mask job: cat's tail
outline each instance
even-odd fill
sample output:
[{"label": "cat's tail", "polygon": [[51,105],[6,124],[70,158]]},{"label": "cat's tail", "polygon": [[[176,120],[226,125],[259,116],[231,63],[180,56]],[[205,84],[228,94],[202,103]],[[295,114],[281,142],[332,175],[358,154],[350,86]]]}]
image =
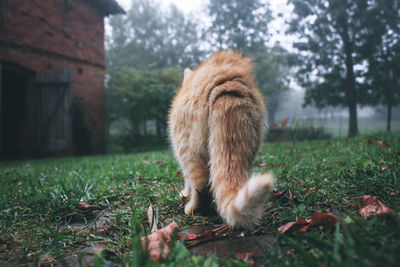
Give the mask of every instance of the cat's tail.
[{"label": "cat's tail", "polygon": [[263,103],[255,103],[255,99],[242,90],[243,84],[232,81],[223,88],[214,90],[210,99],[209,134],[210,182],[220,216],[231,226],[239,226],[256,224],[263,214],[265,202],[269,196],[274,184],[274,177],[271,173],[253,175],[249,180],[248,176],[251,164],[262,140],[264,111]]}]

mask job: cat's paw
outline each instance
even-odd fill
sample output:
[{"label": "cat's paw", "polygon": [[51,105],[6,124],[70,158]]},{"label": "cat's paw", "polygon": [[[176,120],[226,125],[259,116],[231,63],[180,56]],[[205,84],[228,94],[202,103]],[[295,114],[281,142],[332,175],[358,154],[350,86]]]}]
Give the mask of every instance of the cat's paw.
[{"label": "cat's paw", "polygon": [[193,215],[194,211],[196,210],[198,205],[196,204],[198,203],[192,203],[192,201],[190,201],[190,202],[186,204],[184,211],[186,215]]},{"label": "cat's paw", "polygon": [[180,192],[179,195],[180,200],[183,201],[188,198],[190,192],[188,191],[190,190],[184,190]]}]

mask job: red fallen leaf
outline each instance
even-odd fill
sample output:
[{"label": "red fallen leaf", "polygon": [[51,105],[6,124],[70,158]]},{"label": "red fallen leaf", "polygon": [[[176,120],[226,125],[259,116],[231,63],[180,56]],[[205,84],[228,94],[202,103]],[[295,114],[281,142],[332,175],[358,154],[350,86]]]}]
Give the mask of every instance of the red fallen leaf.
[{"label": "red fallen leaf", "polygon": [[387,166],[382,166],[381,171],[385,171],[389,168]]},{"label": "red fallen leaf", "polygon": [[179,177],[182,176],[181,172],[176,172],[175,175],[175,177]]},{"label": "red fallen leaf", "polygon": [[143,183],[145,181],[140,177],[137,178],[137,179],[139,183]]},{"label": "red fallen leaf", "polygon": [[310,192],[315,190],[317,188],[314,187],[312,188],[304,188],[305,191]]},{"label": "red fallen leaf", "polygon": [[303,227],[309,223],[309,220],[301,219],[302,220],[298,220],[295,222],[291,222],[287,223],[284,225],[278,228],[278,230],[279,232],[284,233],[291,229],[293,230],[296,229],[294,228],[299,229]]},{"label": "red fallen leaf", "polygon": [[289,196],[290,199],[293,199],[297,197],[295,196],[293,196],[292,192],[288,189],[284,191],[278,191],[273,194],[273,198],[277,198],[281,196],[287,192]]},{"label": "red fallen leaf", "polygon": [[244,261],[251,266],[254,266],[255,264],[254,260],[252,258],[256,253],[257,252],[255,249],[255,251],[244,253],[237,252],[236,255],[237,258],[243,261]]},{"label": "red fallen leaf", "polygon": [[325,222],[334,223],[337,221],[337,217],[334,214],[330,213],[317,212],[312,214],[311,219],[305,220],[306,219],[301,219],[295,222],[290,222],[278,228],[278,232],[284,233],[290,230],[294,231],[303,232],[307,231],[309,227]]},{"label": "red fallen leaf", "polygon": [[79,202],[76,207],[78,209],[82,211],[86,211],[85,212],[89,211],[98,210],[99,208],[92,205],[88,204],[84,202]]},{"label": "red fallen leaf", "polygon": [[377,142],[381,147],[386,147],[390,146],[390,144],[384,141],[378,139]]},{"label": "red fallen leaf", "polygon": [[377,196],[363,195],[362,197],[361,195],[362,202],[363,201],[360,207],[359,212],[364,218],[367,218],[373,215],[380,215],[390,213],[392,212],[392,210],[386,206],[379,200]]},{"label": "red fallen leaf", "polygon": [[268,166],[268,163],[259,162],[256,164],[260,167],[264,167]]},{"label": "red fallen leaf", "polygon": [[296,250],[292,248],[291,250],[287,250],[287,253],[285,254],[290,255],[295,252],[296,252]]},{"label": "red fallen leaf", "polygon": [[296,196],[293,196],[292,192],[289,190],[288,191],[289,197],[292,201],[295,197],[296,199]]},{"label": "red fallen leaf", "polygon": [[278,191],[273,194],[273,198],[275,198],[279,197],[285,193],[286,191],[287,190],[283,191]]},{"label": "red fallen leaf", "polygon": [[169,246],[171,241],[173,232],[179,227],[176,222],[172,222],[172,223],[165,227],[152,233],[146,237],[142,237],[141,240],[142,250],[146,251],[147,250],[149,254],[150,258],[153,263],[166,260],[170,250]]},{"label": "red fallen leaf", "polygon": [[230,230],[230,229],[229,225],[225,224],[212,230],[205,231],[204,233],[198,234],[178,234],[178,235],[177,239],[180,240],[184,239],[186,236],[185,242],[185,246],[189,248],[195,246],[199,244],[213,239],[217,237],[223,236],[224,234]]}]

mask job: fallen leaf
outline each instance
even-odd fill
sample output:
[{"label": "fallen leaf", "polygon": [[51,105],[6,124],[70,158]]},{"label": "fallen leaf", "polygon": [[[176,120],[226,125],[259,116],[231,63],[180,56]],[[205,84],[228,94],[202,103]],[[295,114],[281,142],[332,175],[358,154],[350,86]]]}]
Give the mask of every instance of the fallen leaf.
[{"label": "fallen leaf", "polygon": [[378,139],[377,142],[381,147],[386,147],[390,146],[390,144],[384,141]]},{"label": "fallen leaf", "polygon": [[162,160],[158,160],[153,163],[161,166],[165,165],[165,164]]},{"label": "fallen leaf", "polygon": [[303,232],[307,231],[309,227],[323,223],[323,222],[334,223],[337,221],[337,217],[334,214],[330,213],[316,212],[311,215],[311,219],[306,219],[308,220],[302,219],[298,220],[295,222],[290,222],[278,228],[278,232],[284,233],[290,230],[294,231]]},{"label": "fallen leaf", "polygon": [[297,197],[295,195],[294,197],[292,193],[288,188],[288,194],[290,199],[292,200]]},{"label": "fallen leaf", "polygon": [[229,225],[225,224],[212,230],[205,231],[204,233],[198,234],[178,234],[178,240],[186,239],[185,240],[184,242],[186,247],[192,247],[204,242],[215,239],[216,238],[222,236],[227,233],[230,229]]},{"label": "fallen leaf", "polygon": [[92,205],[88,204],[84,202],[79,202],[76,207],[78,209],[85,212],[96,210],[100,209],[99,208]]},{"label": "fallen leaf", "polygon": [[259,162],[256,164],[260,167],[264,167],[268,166],[268,163]]},{"label": "fallen leaf", "polygon": [[303,219],[299,220],[295,221],[297,222],[289,222],[282,226],[278,228],[278,231],[282,233],[284,233],[291,229],[293,230],[295,230],[291,228],[295,226],[296,226],[300,227],[299,228],[304,226],[308,224],[308,221]]},{"label": "fallen leaf", "polygon": [[291,193],[290,189],[289,189],[282,191],[278,191],[273,194],[273,198],[277,198],[285,194],[286,192],[291,200],[297,197],[295,196],[293,196],[292,191]]},{"label": "fallen leaf", "polygon": [[144,181],[141,177],[137,177],[137,179],[139,183],[143,183]]},{"label": "fallen leaf", "polygon": [[287,190],[283,191],[278,191],[273,193],[273,198],[275,198],[279,197],[285,193],[286,191]]},{"label": "fallen leaf", "polygon": [[142,250],[146,251],[147,250],[149,254],[150,258],[153,263],[166,260],[170,250],[171,237],[174,232],[178,227],[178,225],[176,222],[172,222],[172,223],[165,227],[152,233],[146,237],[142,237],[141,240]]},{"label": "fallen leaf", "polygon": [[382,166],[381,171],[385,171],[389,168],[387,166]]},{"label": "fallen leaf", "polygon": [[310,192],[314,191],[316,188],[314,187],[312,188],[304,188],[305,191]]},{"label": "fallen leaf", "polygon": [[377,196],[363,195],[362,197],[361,195],[362,202],[363,201],[359,209],[359,213],[365,218],[367,218],[373,215],[380,215],[390,213],[392,212],[392,210],[386,206],[379,200]]},{"label": "fallen leaf", "polygon": [[257,251],[255,249],[255,251],[243,253],[237,252],[236,255],[237,258],[245,262],[251,266],[254,266],[255,264],[255,263],[252,257],[256,254]]},{"label": "fallen leaf", "polygon": [[41,265],[50,266],[54,266],[58,263],[54,257],[52,255],[48,254],[43,257],[39,259],[38,266],[43,266]]}]

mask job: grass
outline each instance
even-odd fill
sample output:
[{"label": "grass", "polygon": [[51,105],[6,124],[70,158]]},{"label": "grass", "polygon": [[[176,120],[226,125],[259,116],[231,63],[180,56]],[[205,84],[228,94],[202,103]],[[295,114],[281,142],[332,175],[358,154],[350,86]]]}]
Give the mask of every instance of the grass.
[{"label": "grass", "polygon": [[[26,264],[31,266],[56,260],[61,263],[64,256],[99,243],[106,249],[96,254],[94,263],[100,266],[106,262],[123,263],[127,265],[140,266],[150,265],[148,257],[140,251],[139,237],[147,234],[149,230],[145,226],[145,214],[149,204],[158,209],[161,226],[167,225],[173,219],[184,229],[196,224],[223,223],[218,216],[183,216],[183,206],[178,197],[178,192],[183,186],[183,179],[179,174],[179,168],[170,150],[165,151],[120,155],[6,162],[0,163],[0,265]],[[400,218],[392,214],[363,219],[358,213],[360,202],[359,195],[377,195],[386,205],[397,213],[400,207],[400,133],[390,135],[380,134],[375,137],[390,143],[389,147],[381,147],[373,137],[363,136],[353,139],[335,139],[324,141],[289,143],[265,143],[255,161],[253,171],[260,173],[272,170],[278,178],[277,190],[289,190],[297,197],[292,199],[286,194],[271,201],[261,224],[253,229],[242,230],[249,234],[268,234],[276,238],[270,248],[262,248],[266,258],[265,265],[347,266],[362,265],[395,266],[400,260]],[[240,262],[219,260],[215,257],[204,258],[191,255],[180,242],[175,242],[165,266],[238,266]],[[331,212],[344,219],[341,224],[315,226],[305,233],[289,232],[280,235],[276,228],[288,222],[310,217],[316,211]],[[112,217],[106,231],[98,231],[91,221],[105,212],[110,212]],[[100,209],[84,213],[76,207],[81,200]],[[73,228],[76,223],[83,224],[85,228]],[[267,163],[267,167],[261,167],[257,162]],[[371,144],[366,143],[368,139],[373,140]]]}]

